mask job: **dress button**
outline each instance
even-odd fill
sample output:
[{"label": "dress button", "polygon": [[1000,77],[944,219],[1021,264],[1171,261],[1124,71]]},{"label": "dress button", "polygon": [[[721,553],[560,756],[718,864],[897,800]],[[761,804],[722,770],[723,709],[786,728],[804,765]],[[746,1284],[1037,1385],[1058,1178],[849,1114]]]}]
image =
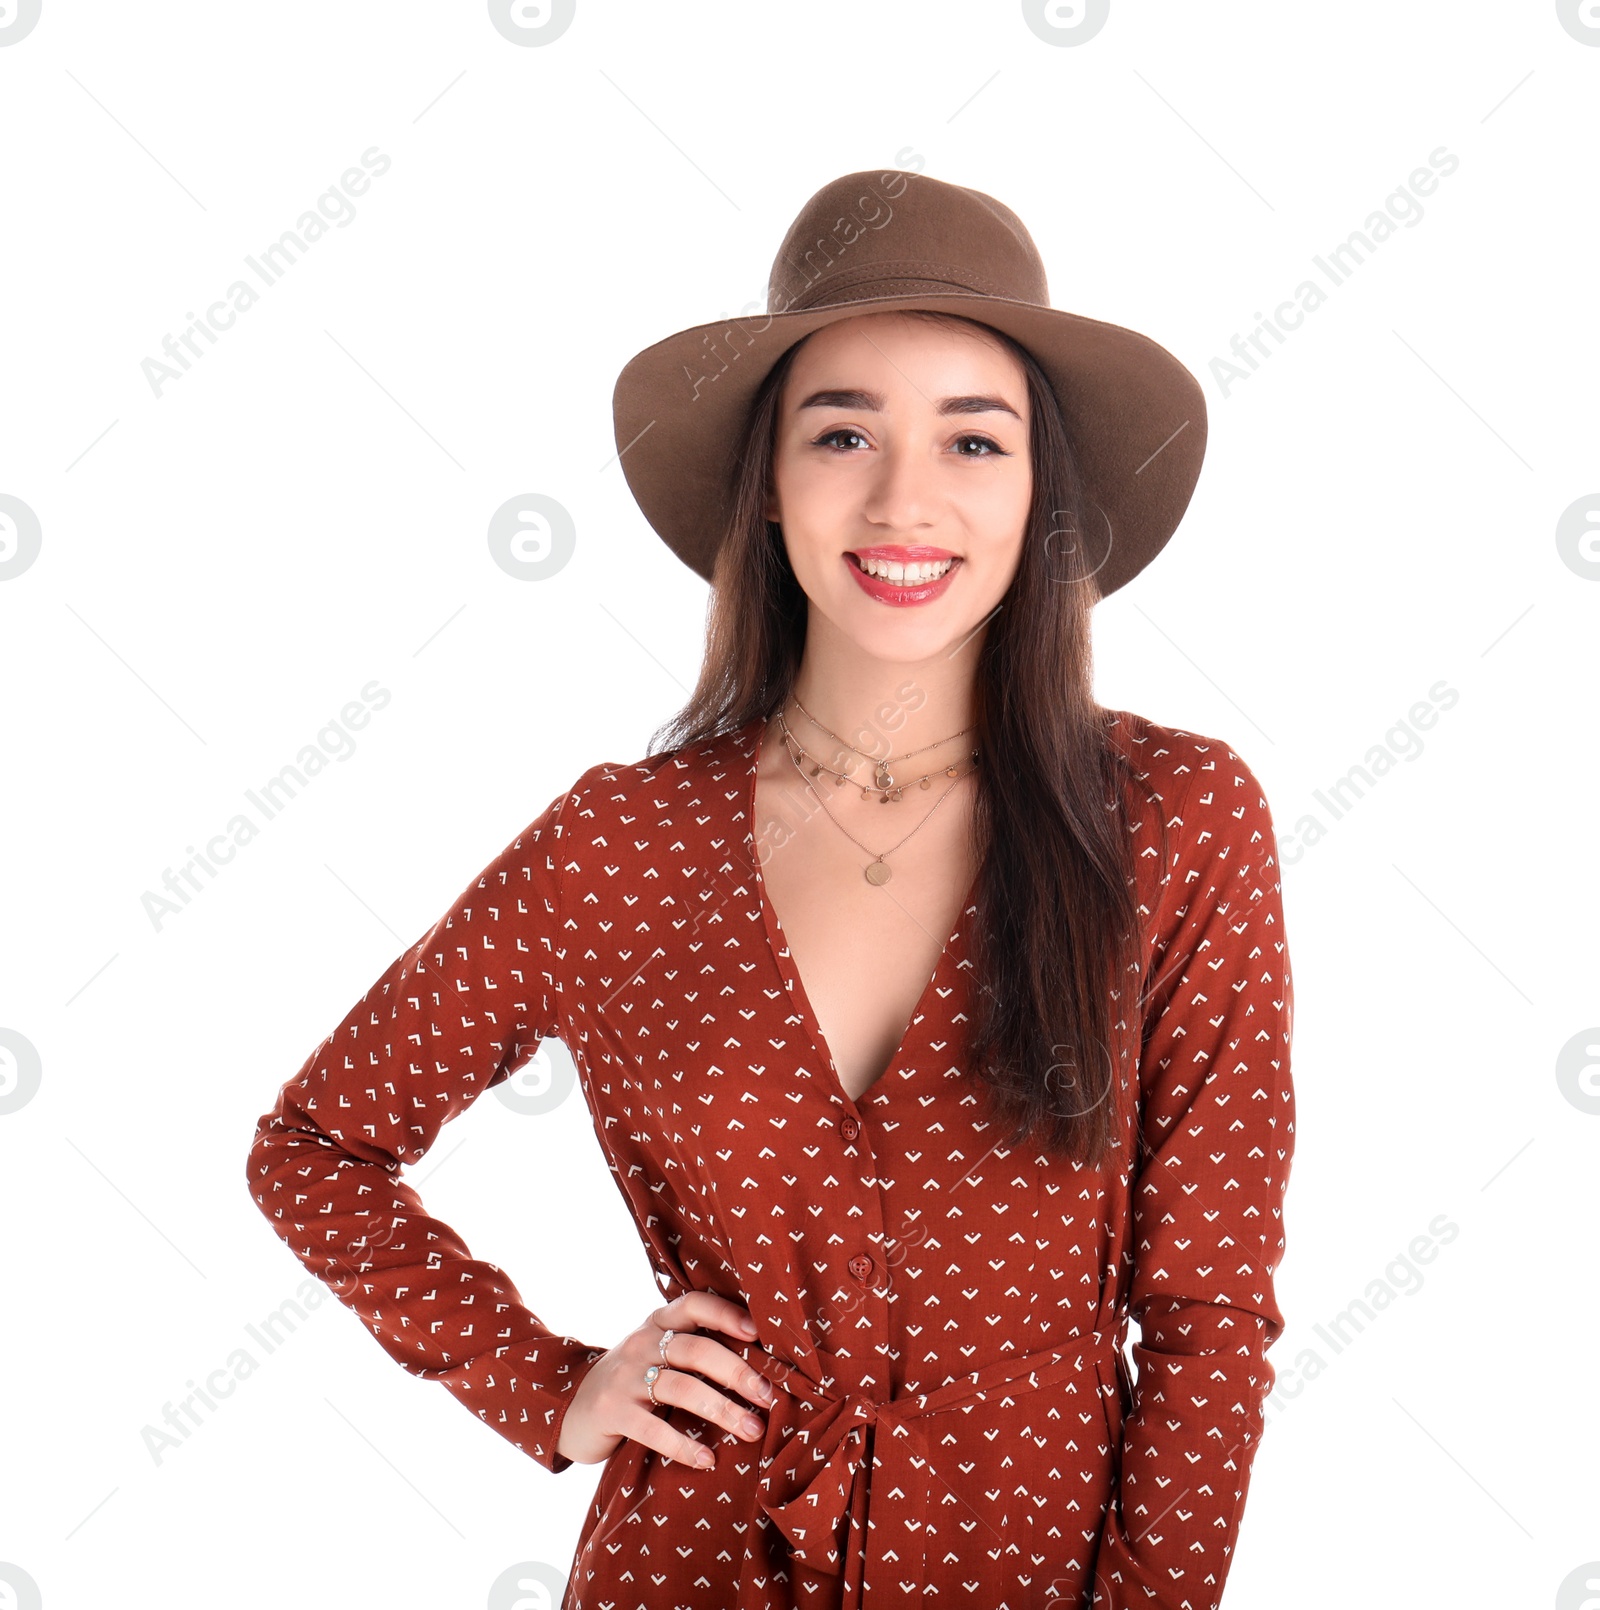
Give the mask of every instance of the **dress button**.
[{"label": "dress button", "polygon": [[860,1133],[860,1124],[854,1117],[846,1115],[841,1121],[840,1130],[843,1137],[846,1141],[854,1141]]},{"label": "dress button", "polygon": [[864,1282],[872,1274],[873,1264],[871,1258],[864,1255],[857,1255],[849,1260],[848,1266],[851,1273]]}]

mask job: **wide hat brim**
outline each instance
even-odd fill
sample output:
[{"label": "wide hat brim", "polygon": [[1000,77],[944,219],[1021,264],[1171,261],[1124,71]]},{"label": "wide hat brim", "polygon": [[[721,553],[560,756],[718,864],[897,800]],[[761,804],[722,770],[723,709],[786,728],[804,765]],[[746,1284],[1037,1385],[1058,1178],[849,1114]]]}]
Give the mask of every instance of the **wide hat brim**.
[{"label": "wide hat brim", "polygon": [[708,322],[678,332],[636,354],[621,371],[613,395],[615,439],[627,483],[650,525],[679,558],[708,582],[727,527],[736,453],[750,406],[765,374],[790,346],[814,330],[848,317],[920,307],[963,315],[1008,334],[1031,353],[1049,378],[1061,405],[1084,485],[1088,529],[1084,535],[1102,597],[1125,585],[1165,547],[1189,505],[1204,457],[1208,422],[1204,394],[1194,375],[1166,349],[1139,332],[1056,308],[992,295],[919,292]]}]

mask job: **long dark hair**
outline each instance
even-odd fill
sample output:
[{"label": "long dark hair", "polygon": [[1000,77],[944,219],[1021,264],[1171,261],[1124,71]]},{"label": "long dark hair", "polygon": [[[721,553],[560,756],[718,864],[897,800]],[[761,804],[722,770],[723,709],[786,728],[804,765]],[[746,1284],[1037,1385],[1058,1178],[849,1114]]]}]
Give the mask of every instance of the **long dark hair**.
[{"label": "long dark hair", "polygon": [[[980,857],[966,1067],[990,1088],[997,1123],[1010,1127],[1013,1145],[1038,1131],[1038,1143],[1088,1167],[1101,1165],[1123,1137],[1130,1066],[1140,1044],[1141,960],[1128,790],[1136,774],[1108,731],[1115,716],[1092,697],[1090,611],[1097,600],[1096,557],[1076,535],[1086,530],[1083,492],[1066,424],[1049,380],[1031,354],[1004,333],[976,324],[1014,354],[1026,374],[1030,403],[1031,506],[1017,574],[987,626],[976,675],[976,742],[981,751],[972,826]],[[787,559],[779,526],[765,518],[783,384],[803,338],[775,363],[752,402],[736,461],[729,522],[713,571],[704,663],[689,703],[651,738],[652,755],[707,741],[774,714],[791,693],[805,642],[807,600]],[[908,315],[969,331],[976,321],[926,309]]]}]

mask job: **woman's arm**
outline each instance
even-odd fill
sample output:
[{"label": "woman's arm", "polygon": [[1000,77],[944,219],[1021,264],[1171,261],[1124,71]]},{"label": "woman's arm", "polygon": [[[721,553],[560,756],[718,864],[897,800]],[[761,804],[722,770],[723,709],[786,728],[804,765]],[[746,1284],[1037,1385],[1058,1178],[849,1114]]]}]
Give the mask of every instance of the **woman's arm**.
[{"label": "woman's arm", "polygon": [[1223,1594],[1274,1370],[1264,1355],[1283,1329],[1273,1278],[1284,1248],[1282,1209],[1293,1151],[1294,1099],[1290,1070],[1292,983],[1284,930],[1276,842],[1269,808],[1253,773],[1223,742],[1198,738],[1186,789],[1167,822],[1179,845],[1157,912],[1157,936],[1146,990],[1140,1119],[1143,1163],[1135,1178],[1131,1311],[1142,1332],[1132,1351],[1139,1374],[1123,1433],[1120,1473],[1097,1557],[1093,1610],[1215,1610]]},{"label": "woman's arm", "polygon": [[393,961],[260,1118],[248,1157],[249,1188],[259,1207],[298,1259],[363,1319],[384,1350],[413,1375],[438,1381],[489,1425],[554,1474],[573,1463],[555,1451],[564,1413],[580,1380],[604,1350],[547,1328],[497,1266],[474,1258],[450,1225],[430,1216],[398,1171],[427,1153],[444,1124],[521,1067],[559,1026],[558,953],[565,942],[561,904],[561,813],[571,794],[563,793],[478,876],[424,935]]}]

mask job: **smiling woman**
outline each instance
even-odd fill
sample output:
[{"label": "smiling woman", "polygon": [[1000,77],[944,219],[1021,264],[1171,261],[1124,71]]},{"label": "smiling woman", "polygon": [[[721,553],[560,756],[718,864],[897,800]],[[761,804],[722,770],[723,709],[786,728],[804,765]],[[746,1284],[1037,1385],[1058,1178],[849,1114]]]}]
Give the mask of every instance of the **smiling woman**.
[{"label": "smiling woman", "polygon": [[[683,331],[629,360],[615,389],[615,433],[628,482],[661,539],[712,585],[705,660],[694,695],[642,759],[595,764],[550,803],[383,972],[262,1117],[250,1155],[251,1190],[278,1232],[403,1366],[444,1386],[551,1473],[604,1460],[562,1606],[817,1610],[934,1598],[1010,1610],[1215,1610],[1228,1575],[1283,1321],[1274,1288],[1293,1139],[1292,996],[1271,815],[1254,774],[1226,743],[1097,703],[1091,690],[1090,609],[1150,562],[1176,529],[1200,469],[1206,414],[1193,376],[1147,337],[1050,307],[1038,253],[1016,214],[983,193],[911,174],[854,175],[822,188],[794,222],[774,264],[768,316],[714,387],[695,380],[709,326]],[[553,1329],[399,1179],[453,1117],[511,1075],[552,1035],[569,1047],[596,1133],[666,1300],[609,1349]],[[835,253],[830,232],[872,179],[897,201],[892,219]]]},{"label": "smiling woman", "polygon": [[[1031,496],[1026,359],[976,322],[920,311],[881,313],[839,321],[803,338],[768,375],[769,385],[782,388],[772,472],[774,487],[763,513],[783,530],[787,558],[811,606],[830,616],[828,594],[842,575],[864,599],[909,610],[944,598],[964,565],[960,611],[972,625],[997,602],[1014,571]],[[871,378],[871,386],[826,384],[839,373]],[[873,620],[869,605],[860,605],[862,626]],[[947,630],[950,611],[940,611],[938,629]],[[840,533],[853,542],[839,552]]]}]

